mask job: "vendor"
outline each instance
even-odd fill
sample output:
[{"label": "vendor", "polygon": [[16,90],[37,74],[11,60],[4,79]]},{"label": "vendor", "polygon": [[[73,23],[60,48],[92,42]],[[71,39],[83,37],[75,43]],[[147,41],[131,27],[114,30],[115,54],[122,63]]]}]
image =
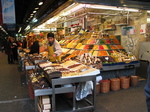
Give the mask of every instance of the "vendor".
[{"label": "vendor", "polygon": [[55,62],[59,61],[60,63],[61,59],[61,56],[60,56],[62,52],[61,46],[60,45],[56,39],[55,38],[53,33],[49,33],[47,34],[48,44],[48,49],[49,59],[51,62]]}]

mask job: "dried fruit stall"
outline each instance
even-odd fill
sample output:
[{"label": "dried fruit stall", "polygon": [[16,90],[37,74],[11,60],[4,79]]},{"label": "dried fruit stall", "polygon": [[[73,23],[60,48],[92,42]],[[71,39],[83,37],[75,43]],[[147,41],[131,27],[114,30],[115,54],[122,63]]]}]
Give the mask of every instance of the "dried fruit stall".
[{"label": "dried fruit stall", "polygon": [[107,35],[109,34],[102,33],[99,31],[95,32],[85,32],[84,34],[80,35],[75,35],[68,37],[64,40],[61,40],[60,43],[61,44],[63,48],[63,52],[62,57],[63,60],[72,59],[84,64],[95,67],[94,65],[98,65],[98,67],[101,71],[101,73],[100,75],[104,78],[102,79],[107,79],[119,77],[123,75],[126,76],[135,75],[135,71],[136,67],[139,67],[140,65],[136,58],[133,54],[129,53],[124,49],[119,41],[116,36],[112,35]]}]

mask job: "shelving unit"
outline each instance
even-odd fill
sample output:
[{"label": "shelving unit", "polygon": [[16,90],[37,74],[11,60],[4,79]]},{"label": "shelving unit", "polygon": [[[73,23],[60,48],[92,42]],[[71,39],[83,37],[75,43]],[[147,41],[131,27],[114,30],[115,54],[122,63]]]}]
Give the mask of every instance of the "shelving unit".
[{"label": "shelving unit", "polygon": [[[52,95],[52,112],[56,112],[56,103],[55,99],[56,101],[55,95],[58,94],[73,92],[73,106],[72,110],[67,110],[62,112],[67,112],[84,111],[91,109],[93,110],[93,112],[95,111],[96,101],[96,75],[90,75],[88,76],[75,77],[65,78],[49,79],[47,80],[51,81],[52,88],[50,89],[42,89],[34,90],[35,100],[35,112],[38,112],[37,105],[37,98],[38,96],[47,95]],[[76,107],[77,105],[75,99],[75,88],[76,90],[75,86],[69,87],[62,87],[56,88],[57,85],[61,85],[73,83],[85,82],[87,81],[92,81],[93,83],[93,98],[92,102],[86,99],[90,105],[82,108],[78,108]]]}]

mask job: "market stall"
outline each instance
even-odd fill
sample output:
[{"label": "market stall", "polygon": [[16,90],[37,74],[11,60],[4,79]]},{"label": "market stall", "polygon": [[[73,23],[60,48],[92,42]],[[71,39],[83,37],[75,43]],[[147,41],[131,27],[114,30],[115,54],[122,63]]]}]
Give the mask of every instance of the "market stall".
[{"label": "market stall", "polygon": [[[47,111],[55,111],[57,110],[56,105],[55,95],[57,94],[61,94],[72,93],[73,101],[72,99],[72,104],[73,106],[71,111],[84,110],[95,110],[96,84],[96,77],[99,73],[100,75],[100,70],[91,67],[75,61],[71,60],[66,60],[65,62],[57,63],[52,63],[48,61],[44,54],[45,53],[35,54],[28,54],[29,50],[24,50],[20,52],[20,61],[22,61],[23,65],[23,70],[25,73],[26,79],[26,83],[28,86],[29,94],[30,98],[35,100],[35,111],[37,112],[46,110]],[[86,104],[86,106],[82,108],[78,108],[77,104],[78,105],[77,101],[85,99],[87,100],[84,100],[88,103],[88,107]],[[94,95],[92,101],[86,99],[87,95],[89,95],[90,94]],[[82,86],[85,86],[85,88],[89,88],[88,90],[84,90],[84,94],[79,90],[76,89],[79,88],[83,89]],[[44,98],[49,97],[45,99],[47,100],[51,101],[47,104],[44,103]],[[72,86],[67,87],[66,84],[70,84]],[[87,86],[86,84],[90,84],[90,86]],[[85,85],[81,85],[84,84],[85,84]]]},{"label": "market stall", "polygon": [[[29,94],[31,98],[35,99],[35,107],[36,111],[41,111],[39,110],[43,109],[40,105],[38,101],[38,96],[51,95],[52,101],[51,105],[49,109],[49,110],[56,111],[56,106],[55,95],[58,94],[70,93],[71,91],[73,94],[73,109],[69,111],[86,110],[92,109],[95,110],[95,106],[96,88],[96,76],[101,72],[97,69],[95,69],[90,67],[71,60],[70,60],[60,64],[59,63],[43,62],[38,64],[38,70],[30,70],[28,74],[29,80],[28,84],[29,88]],[[91,93],[92,93],[93,97],[93,98],[92,102],[88,100],[85,100],[91,105],[78,109],[77,107],[76,100],[78,101],[81,100]],[[79,88],[79,86],[82,90],[84,85],[85,87],[90,89],[84,89],[83,93]],[[64,86],[67,84],[71,84],[72,86],[70,87]],[[86,85],[87,83],[88,85],[88,86]],[[91,86],[92,88],[89,87]]]},{"label": "market stall", "polygon": [[[49,17],[53,17],[47,20],[35,28],[34,31],[46,28],[56,29],[52,31],[56,36],[57,34],[56,39],[59,40],[59,44],[61,45],[63,53],[61,54],[62,60],[58,65],[50,66],[46,69],[43,67],[38,67],[43,73],[51,84],[54,79],[53,75],[45,75],[47,74],[51,74],[51,72],[57,71],[55,77],[57,77],[57,81],[62,83],[58,84],[64,84],[63,80],[65,80],[65,83],[75,83],[77,82],[72,82],[72,78],[74,80],[80,79],[81,80],[85,78],[98,76],[102,76],[102,79],[120,78],[122,76],[126,76],[128,77],[132,75],[137,75],[136,70],[140,65],[138,58],[138,44],[140,41],[146,39],[141,35],[145,33],[137,31],[143,31],[143,29],[141,30],[146,22],[145,21],[146,15],[145,11],[134,9],[122,7],[107,6],[95,4],[81,4],[75,2],[68,6],[63,6],[55,11],[52,16],[50,13]],[[50,92],[55,100],[55,92],[57,95],[57,90],[53,87],[45,93],[47,94]],[[44,91],[38,89],[34,91],[36,97],[37,96],[44,95]],[[68,92],[74,92],[75,87],[68,88]],[[55,101],[52,101],[53,105],[52,108],[55,112]],[[62,11],[62,7],[66,7],[63,9]],[[77,2],[81,1],[76,0]],[[63,91],[67,91],[67,89]]]}]

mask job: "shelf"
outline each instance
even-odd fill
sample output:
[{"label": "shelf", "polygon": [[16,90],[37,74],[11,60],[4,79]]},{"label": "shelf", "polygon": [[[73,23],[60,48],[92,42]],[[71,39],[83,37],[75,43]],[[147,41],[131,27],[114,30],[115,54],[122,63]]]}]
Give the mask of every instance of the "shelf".
[{"label": "shelf", "polygon": [[[125,50],[123,49],[102,49],[98,50],[90,49],[78,49],[72,48],[72,50],[87,50],[100,51],[104,51],[117,50]],[[70,49],[68,48],[67,48],[65,49]]]},{"label": "shelf", "polygon": [[104,31],[110,31],[115,30],[117,29],[104,29]]},{"label": "shelf", "polygon": [[[111,50],[112,51],[112,50],[124,50],[124,49],[101,49],[101,50],[93,50],[93,51],[110,51]],[[92,50],[92,49],[91,49]]]},{"label": "shelf", "polygon": [[108,71],[115,70],[124,69],[128,69],[138,67],[140,66],[140,63],[139,62],[135,63],[130,62],[132,63],[121,63],[119,64],[118,62],[118,66],[116,62],[116,65],[112,64],[113,65],[110,64],[106,66],[103,66],[101,70],[102,71]]},{"label": "shelf", "polygon": [[101,25],[103,23],[96,23],[98,24],[93,24],[96,25]]},{"label": "shelf", "polygon": [[[34,91],[34,95],[37,96],[51,95],[52,95],[52,88],[48,88],[50,89],[35,89]],[[67,87],[55,88],[55,94],[66,93],[67,93],[71,92],[75,90],[75,87],[73,86],[71,87]]]},{"label": "shelf", "polygon": [[93,19],[89,20],[87,20],[87,22],[91,22],[95,20]]},{"label": "shelf", "polygon": [[122,23],[118,24],[114,24],[117,26],[127,26],[129,24],[125,23]]}]

